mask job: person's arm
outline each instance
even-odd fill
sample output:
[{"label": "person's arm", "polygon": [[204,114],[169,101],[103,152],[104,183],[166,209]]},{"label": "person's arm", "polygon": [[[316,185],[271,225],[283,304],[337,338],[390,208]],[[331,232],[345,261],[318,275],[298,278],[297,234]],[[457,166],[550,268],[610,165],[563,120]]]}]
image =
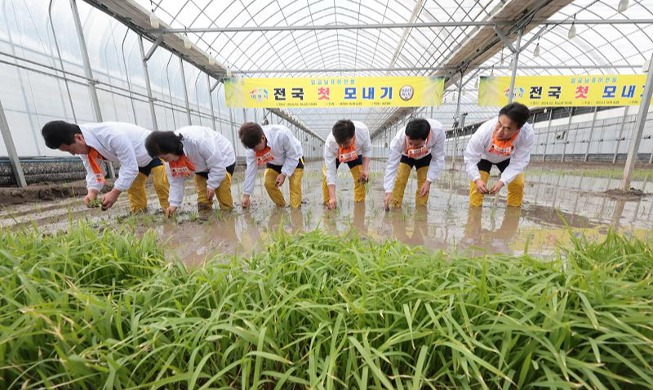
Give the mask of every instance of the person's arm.
[{"label": "person's arm", "polygon": [[242,206],[246,208],[250,206],[250,197],[254,189],[257,166],[254,152],[248,150],[246,153],[246,158],[247,168],[246,168],[243,192]]},{"label": "person's arm", "polygon": [[466,167],[466,171],[471,181],[475,181],[481,177],[477,165],[480,161],[484,150],[484,146],[483,142],[481,135],[477,132],[472,135],[469,141],[463,154],[464,158],[464,162]]},{"label": "person's arm", "polygon": [[392,193],[396,176],[397,171],[401,160],[402,152],[402,137],[400,131],[393,139],[390,144],[389,153],[386,165],[384,176],[384,189],[385,193]]},{"label": "person's arm", "polygon": [[107,209],[113,206],[117,200],[118,196],[123,192],[128,190],[139,173],[137,160],[135,151],[129,139],[124,136],[116,136],[111,139],[109,144],[113,152],[117,157],[120,163],[118,178],[114,183],[114,188],[102,197],[102,208]]},{"label": "person's arm", "polygon": [[324,161],[326,168],[326,179],[327,185],[331,185],[335,186],[336,182],[337,174],[336,164],[337,154],[337,150],[335,151],[330,147],[327,141],[324,148]]},{"label": "person's arm", "polygon": [[434,143],[430,150],[431,156],[431,160],[427,174],[427,181],[432,183],[439,177],[443,170],[445,165],[445,147],[446,137],[443,129],[444,128],[441,127],[432,129],[432,132],[435,138]]},{"label": "person's arm", "polygon": [[218,188],[226,176],[226,167],[229,165],[224,156],[217,152],[216,147],[213,140],[203,140],[203,142],[198,142],[193,144],[193,148],[195,148],[200,157],[205,161],[208,172],[207,189],[214,190]]},{"label": "person's arm", "polygon": [[390,143],[389,154],[386,165],[384,177],[384,189],[385,193],[384,200],[384,208],[389,211],[397,171],[401,161],[403,142],[402,132],[400,130]]},{"label": "person's arm", "polygon": [[170,185],[169,197],[169,201],[170,207],[166,212],[168,214],[174,213],[175,210],[181,206],[183,198],[184,192],[185,176],[178,176],[176,177],[172,175],[169,169],[166,169]]},{"label": "person's arm", "polygon": [[369,130],[366,131],[366,136],[363,143],[362,148],[362,163],[361,174],[361,178],[365,183],[369,178],[369,166],[371,159],[373,155],[373,148],[370,136],[369,135]]},{"label": "person's arm", "polygon": [[337,150],[333,150],[329,145],[329,141],[328,138],[326,143],[325,141],[324,154],[324,158],[326,177],[327,186],[329,195],[328,206],[330,208],[334,208],[336,203],[336,185],[337,173],[336,164],[337,154]]},{"label": "person's arm", "polygon": [[[95,174],[90,166],[89,161],[87,155],[79,155],[80,159],[81,159],[86,170],[87,195],[85,196],[83,201],[87,206],[91,207],[91,201],[96,199],[103,187],[105,183],[98,183]],[[100,169],[102,170],[102,174],[106,177],[106,171],[104,165],[99,161]]]},{"label": "person's arm", "polygon": [[[79,156],[82,161],[84,166],[86,170],[86,178],[87,190],[92,190],[96,192],[100,192],[105,184],[103,183],[98,183],[95,174],[92,169],[89,163],[88,156],[80,154]],[[106,176],[106,171],[102,162],[98,162],[104,176]]]},{"label": "person's arm", "polygon": [[127,191],[131,186],[136,177],[140,173],[135,151],[129,139],[125,135],[111,138],[110,145],[112,150],[117,157],[120,163],[119,176],[114,185],[114,189],[117,189],[122,192]]},{"label": "person's arm", "polygon": [[505,185],[507,185],[514,180],[516,176],[523,172],[526,167],[529,163],[530,159],[531,150],[534,143],[534,136],[532,130],[525,135],[524,142],[515,149],[515,151],[511,157],[509,165],[506,168],[501,175],[500,181]]},{"label": "person's arm", "polygon": [[284,133],[280,134],[278,141],[283,142],[283,148],[285,155],[285,159],[281,169],[281,173],[288,177],[292,175],[297,166],[302,155],[301,148],[299,141],[295,143],[294,140],[296,140],[290,131],[284,131]]}]

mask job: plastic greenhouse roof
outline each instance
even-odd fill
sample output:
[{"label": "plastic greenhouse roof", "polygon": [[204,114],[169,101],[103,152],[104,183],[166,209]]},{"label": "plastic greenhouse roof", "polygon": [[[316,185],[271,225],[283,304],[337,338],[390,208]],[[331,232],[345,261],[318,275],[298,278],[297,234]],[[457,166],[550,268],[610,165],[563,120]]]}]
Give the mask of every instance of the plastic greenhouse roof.
[{"label": "plastic greenhouse roof", "polygon": [[[643,64],[653,50],[653,0],[630,0],[624,13],[618,11],[619,0],[534,1],[514,0],[460,0],[444,1],[422,0],[231,0],[221,1],[192,0],[134,0],[143,7],[153,10],[157,17],[173,28],[206,29],[230,28],[230,31],[197,31],[187,32],[191,41],[242,77],[279,77],[415,75],[433,74],[467,44],[481,28],[476,25],[454,25],[461,22],[487,22],[511,6],[541,7],[559,5],[558,9],[543,21],[567,21],[561,24],[539,24],[526,31],[521,43],[532,42],[520,53],[518,75],[594,74],[641,73]],[[400,120],[395,109],[364,108],[346,109],[303,109],[289,110],[320,136],[326,137],[335,121],[344,117],[365,122],[373,132]],[[460,112],[468,112],[467,123],[482,120],[494,114],[497,108],[476,106],[476,78],[480,75],[510,75],[511,52],[506,48],[465,69]],[[444,105],[426,109],[419,115],[432,116],[441,121],[446,129],[451,128],[456,110],[458,82],[454,76],[446,88]],[[299,26],[375,25],[375,28],[300,29]],[[578,20],[576,37],[568,39],[569,21]],[[436,26],[391,27],[394,24],[429,24],[440,24]],[[536,57],[532,51],[538,42],[541,54]],[[256,29],[262,27],[277,27],[274,31]],[[539,20],[536,12],[533,21]]]}]

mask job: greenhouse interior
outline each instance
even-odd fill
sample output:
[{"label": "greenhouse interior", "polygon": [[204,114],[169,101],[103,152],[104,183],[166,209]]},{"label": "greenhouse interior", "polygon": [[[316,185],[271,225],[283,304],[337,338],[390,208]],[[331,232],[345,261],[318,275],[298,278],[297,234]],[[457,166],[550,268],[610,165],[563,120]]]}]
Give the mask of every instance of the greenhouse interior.
[{"label": "greenhouse interior", "polygon": [[653,380],[653,76],[653,0],[47,0],[0,0],[0,278],[3,282],[0,342],[0,388],[13,389],[211,389],[523,389],[653,389]]}]

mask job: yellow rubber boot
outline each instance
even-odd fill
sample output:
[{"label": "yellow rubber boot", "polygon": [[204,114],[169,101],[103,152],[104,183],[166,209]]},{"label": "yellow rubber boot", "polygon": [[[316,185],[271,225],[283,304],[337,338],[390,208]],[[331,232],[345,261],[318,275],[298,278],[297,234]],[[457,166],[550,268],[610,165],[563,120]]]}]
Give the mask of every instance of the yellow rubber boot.
[{"label": "yellow rubber boot", "polygon": [[[470,206],[482,206],[484,194],[477,191],[476,185],[474,181],[470,181]],[[480,171],[481,180],[487,185],[490,174],[490,172]]]},{"label": "yellow rubber boot", "polygon": [[144,212],[147,208],[147,198],[146,194],[145,185],[147,180],[147,176],[139,172],[128,191],[127,192],[130,205],[130,209],[132,213]]},{"label": "yellow rubber boot", "polygon": [[264,185],[267,192],[269,196],[276,206],[282,207],[286,207],[286,202],[280,189],[276,187],[276,179],[278,174],[274,169],[266,168],[264,176]]},{"label": "yellow rubber boot", "polygon": [[302,181],[304,170],[303,168],[297,168],[289,178],[290,202],[291,208],[298,208],[301,206],[302,198]]},{"label": "yellow rubber boot", "polygon": [[229,210],[233,209],[233,199],[231,189],[232,175],[228,172],[226,172],[226,175],[215,192],[221,210]]},{"label": "yellow rubber boot", "polygon": [[428,192],[425,196],[420,196],[420,190],[423,184],[426,182],[429,166],[425,166],[417,169],[417,188],[415,196],[415,202],[416,206],[426,206],[428,202],[429,196]]},{"label": "yellow rubber boot", "polygon": [[329,201],[329,194],[328,187],[326,179],[326,167],[327,166],[323,165],[323,177],[322,184],[323,200],[323,204],[327,204]]},{"label": "yellow rubber boot", "polygon": [[517,176],[515,178],[512,182],[508,184],[507,206],[517,207],[521,207],[524,195],[524,191],[525,177],[523,172]]},{"label": "yellow rubber boot", "polygon": [[166,166],[163,165],[152,168],[151,173],[152,178],[155,191],[159,200],[159,202],[164,212],[169,206],[169,183],[165,167]]},{"label": "yellow rubber boot", "polygon": [[394,208],[401,207],[405,190],[409,176],[411,171],[411,167],[407,164],[403,163],[400,163],[398,168],[392,193],[392,197],[391,206]]},{"label": "yellow rubber boot", "polygon": [[362,165],[358,165],[350,169],[351,174],[354,182],[354,202],[365,202],[366,194],[364,183],[360,181]]},{"label": "yellow rubber boot", "polygon": [[198,210],[208,210],[212,209],[212,202],[209,202],[207,195],[207,178],[199,175],[195,175],[195,181],[197,192],[197,204]]}]

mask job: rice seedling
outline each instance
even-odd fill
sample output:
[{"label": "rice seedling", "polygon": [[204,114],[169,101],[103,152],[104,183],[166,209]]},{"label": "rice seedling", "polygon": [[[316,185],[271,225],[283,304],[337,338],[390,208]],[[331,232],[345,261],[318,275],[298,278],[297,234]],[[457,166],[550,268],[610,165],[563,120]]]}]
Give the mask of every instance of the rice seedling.
[{"label": "rice seedling", "polygon": [[102,201],[100,198],[90,199],[88,206],[90,208],[98,208],[102,206]]},{"label": "rice seedling", "polygon": [[1,312],[0,317],[0,387],[149,388],[267,388],[292,389],[317,388],[513,388],[536,387],[561,388],[651,388],[653,384],[652,274],[653,254],[650,243],[611,233],[603,243],[574,239],[556,261],[543,262],[529,257],[490,256],[467,259],[392,242],[383,243],[329,236],[317,231],[291,237],[280,230],[265,251],[248,257],[216,258],[200,268],[187,269],[181,263],[168,263],[150,231],[138,237],[128,228],[94,229],[81,223],[66,232],[43,237],[36,229],[0,233]]}]

